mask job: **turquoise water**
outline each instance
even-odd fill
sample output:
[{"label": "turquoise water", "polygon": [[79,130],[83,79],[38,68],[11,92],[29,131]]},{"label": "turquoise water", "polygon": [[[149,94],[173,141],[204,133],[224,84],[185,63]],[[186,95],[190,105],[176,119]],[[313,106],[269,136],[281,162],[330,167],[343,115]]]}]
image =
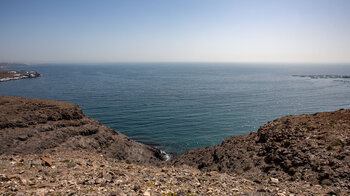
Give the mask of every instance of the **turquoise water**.
[{"label": "turquoise water", "polygon": [[13,81],[0,83],[0,95],[5,95],[52,99],[70,102],[77,104],[83,109],[84,113],[121,132],[138,141],[155,146],[174,155],[179,155],[191,149],[217,144],[229,136],[245,134],[257,130],[259,126],[278,117],[294,114],[310,113],[335,110],[350,107],[350,79],[316,79],[292,77],[293,74],[337,74],[350,75],[350,66],[343,65],[305,66],[234,64],[212,64],[208,63],[186,64],[147,63],[147,64],[117,63],[119,64],[77,65],[38,65],[18,68],[23,69],[35,70],[42,74],[41,78]]}]

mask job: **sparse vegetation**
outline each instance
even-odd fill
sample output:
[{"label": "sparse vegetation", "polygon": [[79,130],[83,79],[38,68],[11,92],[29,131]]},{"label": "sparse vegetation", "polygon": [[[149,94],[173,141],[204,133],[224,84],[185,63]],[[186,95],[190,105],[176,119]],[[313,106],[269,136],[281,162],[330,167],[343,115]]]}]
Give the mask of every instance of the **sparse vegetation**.
[{"label": "sparse vegetation", "polygon": [[145,183],[146,186],[154,186],[154,184],[150,182]]},{"label": "sparse vegetation", "polygon": [[246,171],[250,170],[252,167],[252,165],[250,163],[244,162],[243,166],[243,170]]},{"label": "sparse vegetation", "polygon": [[340,139],[336,138],[338,139],[333,140],[330,144],[331,147],[340,146],[344,145],[343,144]]},{"label": "sparse vegetation", "polygon": [[76,166],[77,164],[74,162],[70,161],[66,163],[68,168],[72,168]]}]

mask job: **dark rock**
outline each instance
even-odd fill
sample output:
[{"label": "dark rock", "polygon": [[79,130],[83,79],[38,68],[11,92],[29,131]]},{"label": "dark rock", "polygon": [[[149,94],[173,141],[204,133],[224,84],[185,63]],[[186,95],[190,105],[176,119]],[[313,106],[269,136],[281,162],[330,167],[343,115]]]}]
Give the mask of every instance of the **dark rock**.
[{"label": "dark rock", "polygon": [[28,135],[19,135],[18,138],[20,141],[26,141],[28,139]]}]

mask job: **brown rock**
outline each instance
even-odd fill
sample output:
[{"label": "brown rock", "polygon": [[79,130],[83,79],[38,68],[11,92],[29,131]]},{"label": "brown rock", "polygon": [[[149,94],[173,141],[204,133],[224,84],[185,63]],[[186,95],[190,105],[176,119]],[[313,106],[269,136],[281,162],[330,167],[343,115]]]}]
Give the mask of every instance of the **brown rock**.
[{"label": "brown rock", "polygon": [[52,162],[51,158],[47,157],[41,157],[42,163],[43,166],[47,166],[51,167],[52,166]]},{"label": "brown rock", "polygon": [[104,179],[100,178],[97,178],[95,181],[96,184],[100,184],[104,183]]},{"label": "brown rock", "polygon": [[149,165],[157,165],[161,163],[162,157],[160,150],[151,147],[131,140],[126,136],[106,126],[95,120],[84,115],[79,107],[73,104],[50,100],[24,98],[14,97],[0,96],[0,154],[11,154],[48,153],[56,151],[87,150],[101,153],[120,160],[128,160],[133,163],[137,163]]},{"label": "brown rock", "polygon": [[279,182],[280,181],[276,178],[270,178],[271,182],[275,184],[278,184]]},{"label": "brown rock", "polygon": [[169,165],[188,165],[206,171],[216,171],[242,175],[257,182],[262,182],[271,177],[281,179],[301,181],[305,180],[313,185],[318,184],[340,187],[347,189],[350,182],[350,130],[350,109],[339,110],[339,111],[300,115],[282,117],[266,124],[259,128],[258,132],[253,132],[247,135],[231,137],[222,142],[221,144],[213,146],[190,151],[183,155],[175,158],[167,163]]}]

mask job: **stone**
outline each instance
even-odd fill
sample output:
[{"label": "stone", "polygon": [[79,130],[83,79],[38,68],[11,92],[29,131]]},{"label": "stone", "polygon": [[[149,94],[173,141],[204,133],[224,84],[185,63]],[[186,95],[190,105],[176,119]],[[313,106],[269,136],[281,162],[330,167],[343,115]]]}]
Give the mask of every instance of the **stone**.
[{"label": "stone", "polygon": [[151,195],[151,191],[152,190],[148,189],[143,193],[143,196],[151,196],[152,194]]},{"label": "stone", "polygon": [[47,157],[41,157],[43,167],[44,166],[52,167],[51,166],[53,165],[52,162],[51,158]]},{"label": "stone", "polygon": [[102,184],[104,181],[104,179],[100,178],[99,178],[95,180],[95,183],[98,184]]},{"label": "stone", "polygon": [[270,178],[270,181],[275,184],[278,184],[279,182],[280,181],[276,178]]},{"label": "stone", "polygon": [[19,135],[18,138],[20,141],[26,141],[28,139],[28,135]]}]

